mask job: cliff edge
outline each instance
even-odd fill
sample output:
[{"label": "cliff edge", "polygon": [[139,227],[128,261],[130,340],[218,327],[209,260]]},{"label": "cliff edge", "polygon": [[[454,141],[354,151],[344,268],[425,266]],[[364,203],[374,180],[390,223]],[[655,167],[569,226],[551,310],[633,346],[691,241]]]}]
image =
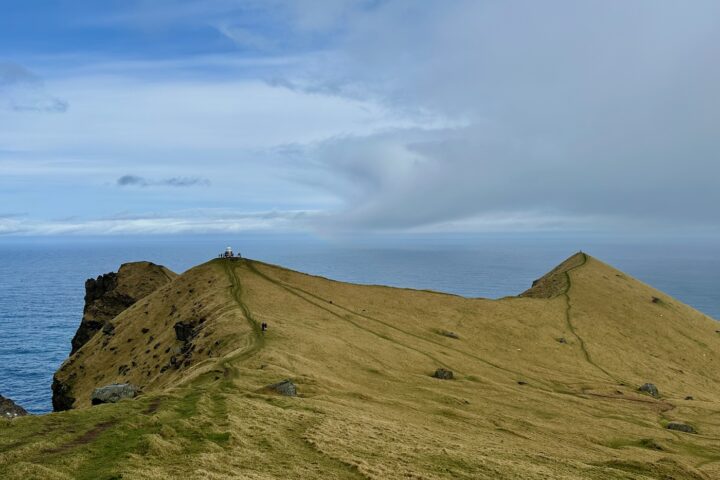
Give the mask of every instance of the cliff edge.
[{"label": "cliff edge", "polygon": [[[150,262],[143,261],[122,264],[117,272],[110,272],[85,281],[85,303],[81,322],[71,342],[72,348],[70,355],[70,360],[101,330],[106,336],[112,335],[114,327],[110,321],[134,304],[175,279],[178,275],[165,267]],[[53,394],[53,407],[56,412],[72,408],[74,401],[73,383],[75,375],[64,375],[65,364],[54,377],[52,386]]]}]

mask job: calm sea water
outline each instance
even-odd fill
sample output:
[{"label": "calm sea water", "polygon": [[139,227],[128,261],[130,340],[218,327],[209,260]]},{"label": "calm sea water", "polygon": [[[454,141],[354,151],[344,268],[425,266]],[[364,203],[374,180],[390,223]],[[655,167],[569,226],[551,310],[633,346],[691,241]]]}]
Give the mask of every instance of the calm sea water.
[{"label": "calm sea water", "polygon": [[415,237],[369,238],[340,242],[297,236],[232,235],[223,237],[111,238],[0,238],[0,394],[12,399],[35,414],[51,411],[51,376],[69,354],[71,340],[82,316],[85,279],[116,270],[121,263],[147,259],[180,272],[213,257],[228,244],[240,250],[245,256],[344,281],[436,290],[472,297],[494,298],[516,294],[526,289],[532,281],[578,250],[583,250],[660,289],[715,318],[720,319],[720,245],[717,239],[623,238],[495,236]]}]

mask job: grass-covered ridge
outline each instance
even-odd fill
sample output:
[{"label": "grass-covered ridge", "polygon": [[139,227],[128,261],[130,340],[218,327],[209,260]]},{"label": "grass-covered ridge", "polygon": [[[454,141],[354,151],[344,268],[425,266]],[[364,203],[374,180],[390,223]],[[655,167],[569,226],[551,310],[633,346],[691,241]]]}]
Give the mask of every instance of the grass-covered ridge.
[{"label": "grass-covered ridge", "polygon": [[[94,337],[64,369],[74,376],[77,394],[76,410],[0,423],[0,478],[413,478],[720,479],[720,370],[720,340],[714,320],[591,257],[579,253],[537,286],[540,294],[496,300],[470,299],[426,291],[346,284],[248,260],[214,260],[190,270],[116,317],[111,338]],[[143,387],[140,398],[111,405],[89,407],[91,388],[115,381],[130,381]],[[191,354],[187,356],[172,327],[177,321],[198,321]],[[270,394],[262,387],[286,378],[293,379],[301,396],[290,398]],[[692,424],[699,433],[688,434],[665,429],[670,420]],[[657,399],[636,390],[644,382],[655,382],[662,395]],[[430,376],[440,366],[454,371],[454,380],[440,380]],[[259,329],[262,321],[271,326],[264,335]]]}]

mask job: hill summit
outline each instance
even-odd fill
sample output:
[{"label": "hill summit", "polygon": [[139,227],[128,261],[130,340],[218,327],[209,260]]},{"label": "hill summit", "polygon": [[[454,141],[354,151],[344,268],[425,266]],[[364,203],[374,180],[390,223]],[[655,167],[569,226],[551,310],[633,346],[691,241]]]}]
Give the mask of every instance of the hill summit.
[{"label": "hill summit", "polygon": [[[0,425],[0,475],[4,478],[387,478],[548,479],[720,479],[720,427],[716,414],[720,405],[720,337],[715,320],[583,253],[578,253],[544,276],[522,295],[495,300],[473,299],[434,292],[342,283],[247,259],[216,259],[178,275],[154,267],[137,277],[153,291],[138,295],[83,343],[58,370],[55,381],[64,388],[66,412],[17,418]],[[131,399],[93,406],[99,396],[124,388]]]}]

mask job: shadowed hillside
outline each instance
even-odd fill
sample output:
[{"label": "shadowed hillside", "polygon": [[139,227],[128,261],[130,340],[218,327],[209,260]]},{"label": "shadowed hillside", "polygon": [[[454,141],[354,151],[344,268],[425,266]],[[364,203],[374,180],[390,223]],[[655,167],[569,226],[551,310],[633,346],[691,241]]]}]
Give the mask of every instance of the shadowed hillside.
[{"label": "shadowed hillside", "polygon": [[[141,299],[110,320],[111,327],[93,336],[64,364],[57,376],[72,379],[73,410],[0,422],[0,478],[268,478],[667,479],[720,479],[720,370],[720,337],[714,320],[581,252],[567,260],[520,296],[498,300],[472,299],[432,292],[341,283],[250,260],[220,259],[195,267]],[[142,390],[137,399],[90,407],[92,389],[115,382],[130,382]],[[265,387],[289,378],[297,387],[298,397],[284,397]],[[696,434],[666,429],[671,421],[694,427]],[[638,391],[639,386],[649,382],[658,386],[658,397]],[[432,377],[439,367],[453,372],[452,380]]]}]

